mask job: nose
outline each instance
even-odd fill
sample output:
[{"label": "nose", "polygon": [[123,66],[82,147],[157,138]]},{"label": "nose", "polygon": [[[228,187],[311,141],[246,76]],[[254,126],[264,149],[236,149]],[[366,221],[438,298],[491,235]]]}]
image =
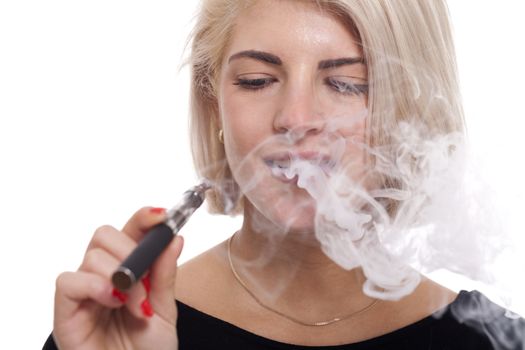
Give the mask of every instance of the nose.
[{"label": "nose", "polygon": [[280,108],[277,109],[273,122],[273,126],[275,131],[280,134],[288,134],[295,141],[303,138],[307,135],[314,135],[320,133],[324,127],[324,122],[314,90],[313,86],[304,86],[300,87],[296,86],[288,89],[285,93],[281,95],[281,99]]}]

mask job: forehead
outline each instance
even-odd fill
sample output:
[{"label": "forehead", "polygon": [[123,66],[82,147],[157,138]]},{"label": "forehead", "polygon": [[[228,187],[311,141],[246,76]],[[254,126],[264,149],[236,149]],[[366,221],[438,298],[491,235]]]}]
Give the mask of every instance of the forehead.
[{"label": "forehead", "polygon": [[322,9],[312,1],[276,0],[259,0],[249,7],[242,10],[236,20],[230,41],[228,46],[227,53],[231,53],[249,49],[262,50],[273,52],[285,60],[300,55],[307,55],[312,57],[337,56],[360,56],[360,50],[357,44],[358,39],[353,36],[349,28],[340,20],[333,15]]}]

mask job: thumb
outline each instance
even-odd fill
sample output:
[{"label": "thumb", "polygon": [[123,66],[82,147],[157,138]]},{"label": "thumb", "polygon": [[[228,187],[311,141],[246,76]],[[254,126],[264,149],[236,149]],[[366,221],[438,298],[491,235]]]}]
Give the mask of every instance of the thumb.
[{"label": "thumb", "polygon": [[177,260],[181,253],[183,246],[183,238],[177,235],[173,240],[159,257],[151,269],[150,276],[151,286],[149,298],[153,310],[162,318],[171,323],[175,323],[176,319],[175,290],[175,286],[177,267]]}]

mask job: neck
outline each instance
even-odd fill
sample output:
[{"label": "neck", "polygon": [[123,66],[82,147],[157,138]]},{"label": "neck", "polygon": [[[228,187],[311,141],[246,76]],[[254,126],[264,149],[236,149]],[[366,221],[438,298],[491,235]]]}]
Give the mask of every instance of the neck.
[{"label": "neck", "polygon": [[292,314],[301,314],[308,319],[336,317],[340,312],[361,308],[373,300],[362,293],[362,285],[365,281],[361,269],[345,270],[331,260],[322,252],[320,244],[315,238],[314,232],[285,232],[269,225],[264,225],[265,230],[254,229],[254,216],[245,214],[243,226],[233,239],[231,247],[232,260],[237,271],[251,291],[268,304]]}]

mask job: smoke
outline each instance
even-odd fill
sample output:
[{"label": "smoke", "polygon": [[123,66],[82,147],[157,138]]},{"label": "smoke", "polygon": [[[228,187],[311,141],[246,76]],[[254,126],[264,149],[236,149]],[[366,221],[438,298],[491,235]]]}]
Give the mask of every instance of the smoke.
[{"label": "smoke", "polygon": [[[333,147],[336,158],[340,157],[341,141],[351,142],[367,153],[368,158],[374,160],[367,171],[367,178],[375,179],[388,177],[395,187],[389,187],[349,176],[347,170],[357,164],[351,163],[341,167],[329,175],[319,166],[305,160],[293,159],[284,173],[289,179],[298,177],[297,185],[307,191],[316,201],[315,234],[327,256],[346,270],[361,266],[367,278],[364,288],[365,293],[376,298],[396,300],[411,293],[420,281],[420,273],[427,273],[440,269],[446,269],[479,281],[491,283],[490,265],[504,247],[500,226],[492,208],[487,203],[488,195],[469,162],[467,146],[462,133],[441,134],[430,139],[421,126],[402,122],[397,130],[391,130],[395,141],[392,147],[373,148],[353,140],[342,140]],[[396,210],[388,210],[388,204]]]}]

